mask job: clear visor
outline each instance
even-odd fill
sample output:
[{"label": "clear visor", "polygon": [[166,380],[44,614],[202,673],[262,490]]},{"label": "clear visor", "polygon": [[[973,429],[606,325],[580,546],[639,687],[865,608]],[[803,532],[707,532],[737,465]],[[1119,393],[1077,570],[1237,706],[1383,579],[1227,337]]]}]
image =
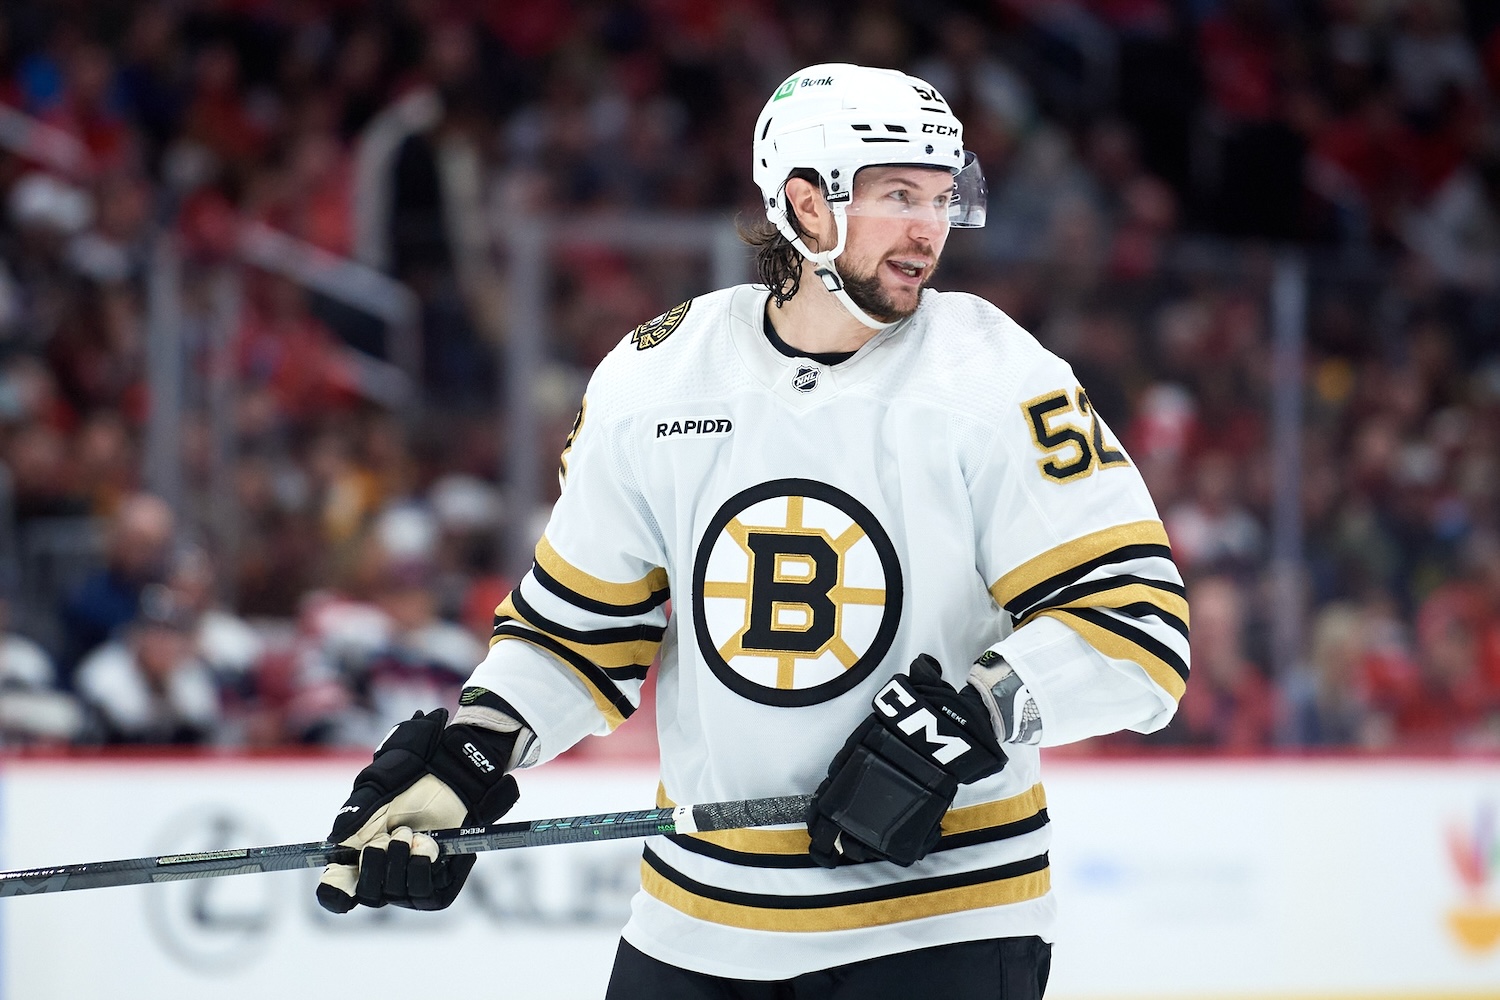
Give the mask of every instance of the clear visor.
[{"label": "clear visor", "polygon": [[887,165],[862,168],[856,178],[854,195],[846,208],[846,214],[880,218],[896,218],[924,221],[941,221],[958,228],[980,228],[985,225],[987,205],[987,189],[981,166],[973,151],[966,151],[964,165],[948,180],[940,170],[918,165]]},{"label": "clear visor", "polygon": [[987,187],[982,168],[974,152],[966,150],[964,166],[955,174],[954,193],[949,205],[949,221],[951,226],[958,228],[983,228],[986,222],[987,212]]}]

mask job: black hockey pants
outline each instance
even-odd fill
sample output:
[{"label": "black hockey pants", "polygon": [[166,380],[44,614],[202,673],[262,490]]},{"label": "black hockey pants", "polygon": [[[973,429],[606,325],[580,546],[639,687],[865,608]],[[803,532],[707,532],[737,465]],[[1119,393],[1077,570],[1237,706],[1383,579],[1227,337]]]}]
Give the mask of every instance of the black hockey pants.
[{"label": "black hockey pants", "polygon": [[1050,968],[1051,946],[1035,936],[967,942],[901,953],[805,974],[783,981],[752,981],[723,978],[682,970],[647,956],[621,940],[605,1000],[1042,1000]]}]

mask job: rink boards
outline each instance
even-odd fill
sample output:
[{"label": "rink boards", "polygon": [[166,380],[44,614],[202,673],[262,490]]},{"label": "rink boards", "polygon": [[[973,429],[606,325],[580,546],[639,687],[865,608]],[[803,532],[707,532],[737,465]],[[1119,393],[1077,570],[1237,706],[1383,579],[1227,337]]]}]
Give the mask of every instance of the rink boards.
[{"label": "rink boards", "polygon": [[[1048,761],[1045,787],[1054,828],[1053,883],[1062,910],[1049,1000],[1104,998],[1204,1000],[1500,997],[1500,760],[1064,761]],[[314,871],[300,871],[0,900],[0,1000],[235,998],[292,1000],[369,995],[533,996],[559,1000],[599,997],[638,876],[640,842],[618,842],[485,854],[457,905],[437,915],[382,909],[335,918],[313,903]],[[12,760],[0,764],[0,869],[316,840],[347,790],[357,759],[230,759]],[[516,819],[637,808],[652,803],[657,779],[649,767],[557,763],[524,776]]]}]

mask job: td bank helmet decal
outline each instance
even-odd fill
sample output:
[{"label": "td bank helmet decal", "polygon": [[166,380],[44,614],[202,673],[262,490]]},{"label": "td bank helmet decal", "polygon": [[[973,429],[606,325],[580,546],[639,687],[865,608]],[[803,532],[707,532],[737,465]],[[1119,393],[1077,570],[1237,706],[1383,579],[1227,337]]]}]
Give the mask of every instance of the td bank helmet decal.
[{"label": "td bank helmet decal", "polygon": [[825,701],[853,688],[873,671],[891,647],[902,609],[902,572],[891,540],[873,514],[852,496],[825,484],[805,479],[787,479],[760,484],[731,497],[716,513],[699,544],[694,566],[694,623],[700,651],[716,677],[734,692],[762,704],[803,707]]}]

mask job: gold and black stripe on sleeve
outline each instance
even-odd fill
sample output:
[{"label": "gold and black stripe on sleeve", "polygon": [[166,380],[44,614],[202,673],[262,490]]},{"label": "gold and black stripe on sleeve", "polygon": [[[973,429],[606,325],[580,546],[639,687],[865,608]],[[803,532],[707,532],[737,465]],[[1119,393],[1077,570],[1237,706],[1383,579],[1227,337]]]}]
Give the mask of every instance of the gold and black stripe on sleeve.
[{"label": "gold and black stripe on sleeve", "polygon": [[665,627],[645,624],[636,624],[597,629],[578,629],[570,627],[544,616],[527,602],[518,588],[495,610],[495,628],[516,621],[549,636],[564,646],[598,666],[610,677],[622,680],[642,680],[655,657],[665,633]]},{"label": "gold and black stripe on sleeve", "polygon": [[639,624],[614,628],[587,630],[571,628],[541,615],[525,600],[517,589],[497,608],[491,644],[507,639],[522,640],[552,653],[581,679],[612,730],[634,713],[635,707],[618,682],[644,680],[658,650],[665,632],[663,627]]},{"label": "gold and black stripe on sleeve", "polygon": [[[809,853],[810,838],[807,829],[801,827],[792,829],[746,829],[671,835],[667,838],[681,848],[697,854],[740,866],[784,869],[817,867]],[[1020,794],[1001,800],[950,809],[942,820],[941,833],[935,852],[1013,838],[1043,828],[1049,821],[1043,787],[1039,782]],[[674,805],[659,787],[657,798],[658,808],[670,808]]]},{"label": "gold and black stripe on sleeve", "polygon": [[1010,614],[1016,629],[1041,616],[1053,617],[1077,631],[1086,641],[1107,656],[1139,663],[1159,686],[1180,700],[1189,672],[1185,658],[1152,633],[1151,618],[1187,639],[1190,621],[1184,586],[1174,581],[1133,573],[1114,573],[1101,579],[1085,580],[1091,574],[1133,561],[1157,559],[1171,561],[1171,550],[1161,522],[1150,520],[1114,526],[1059,545],[1007,573],[989,589],[997,602]]},{"label": "gold and black stripe on sleeve", "polygon": [[624,693],[608,678],[602,669],[547,635],[513,624],[502,624],[495,627],[491,645],[506,638],[529,643],[552,654],[569,667],[584,683],[600,712],[606,720],[611,730],[617,727],[634,712],[635,707]]},{"label": "gold and black stripe on sleeve", "polygon": [[647,847],[642,862],[642,887],[648,894],[679,911],[705,921],[748,929],[799,932],[838,931],[885,925],[950,913],[1022,902],[1044,896],[1050,889],[1050,867],[1046,854],[995,867],[833,893],[799,896],[746,893],[707,885],[679,873]]},{"label": "gold and black stripe on sleeve", "polygon": [[665,569],[657,568],[640,580],[626,583],[615,583],[602,580],[574,567],[559,555],[545,537],[537,545],[531,576],[544,588],[555,596],[584,611],[611,617],[630,617],[647,613],[665,603],[669,597],[668,581]]}]

